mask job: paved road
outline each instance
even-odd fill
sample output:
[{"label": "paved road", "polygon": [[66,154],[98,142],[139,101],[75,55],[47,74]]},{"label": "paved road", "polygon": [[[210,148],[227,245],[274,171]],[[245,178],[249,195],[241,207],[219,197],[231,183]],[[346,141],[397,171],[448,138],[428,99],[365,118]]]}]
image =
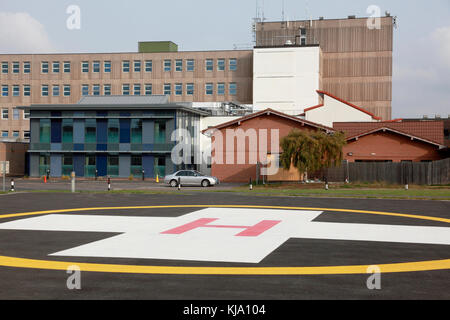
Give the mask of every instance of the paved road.
[{"label": "paved road", "polygon": [[[258,299],[267,300],[288,299],[450,299],[450,270],[392,273],[381,273],[381,290],[369,290],[366,285],[369,274],[345,275],[197,275],[173,274],[136,274],[81,271],[82,290],[69,290],[66,285],[68,275],[65,270],[52,270],[1,266],[0,271],[0,299]],[[0,255],[4,256],[51,261],[68,261],[79,263],[112,264],[144,266],[231,267],[297,267],[367,265],[449,259],[450,250],[446,245],[319,239],[306,239],[292,238],[283,243],[257,264],[252,263],[99,257],[53,256],[49,254],[117,236],[114,232],[51,231],[35,230],[4,230],[0,226]],[[0,195],[0,215],[45,210],[103,207],[183,205],[240,205],[324,208],[392,212],[450,219],[450,206],[449,202],[431,201],[291,198],[287,197],[262,197],[223,193],[203,193],[193,190],[187,194],[109,194],[27,193]],[[383,215],[329,211],[325,211],[313,221],[363,224],[449,227],[445,222]],[[111,211],[101,210],[61,213],[67,215],[137,217],[178,217],[198,211],[204,208],[181,207],[173,208],[116,210]],[[37,215],[1,218],[0,223],[30,219]]]}]

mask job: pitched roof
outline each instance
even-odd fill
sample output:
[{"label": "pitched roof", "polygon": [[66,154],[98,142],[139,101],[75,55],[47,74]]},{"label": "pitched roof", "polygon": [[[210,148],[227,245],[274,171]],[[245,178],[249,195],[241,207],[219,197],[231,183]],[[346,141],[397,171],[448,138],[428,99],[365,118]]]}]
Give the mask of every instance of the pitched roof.
[{"label": "pitched roof", "polygon": [[268,108],[268,109],[253,113],[231,121],[220,124],[211,128],[206,129],[202,131],[204,134],[207,130],[216,129],[220,129],[242,122],[264,115],[270,115],[272,114],[284,118],[298,122],[313,127],[323,130],[332,132],[336,131],[332,128],[319,124],[309,121],[293,116]]},{"label": "pitched roof", "polygon": [[389,121],[385,122],[337,122],[333,123],[333,127],[335,130],[344,132],[348,138],[379,128],[389,128],[415,137],[434,142],[441,145],[444,145],[444,131],[443,122],[439,121],[429,121],[425,122],[421,121],[396,122]]}]

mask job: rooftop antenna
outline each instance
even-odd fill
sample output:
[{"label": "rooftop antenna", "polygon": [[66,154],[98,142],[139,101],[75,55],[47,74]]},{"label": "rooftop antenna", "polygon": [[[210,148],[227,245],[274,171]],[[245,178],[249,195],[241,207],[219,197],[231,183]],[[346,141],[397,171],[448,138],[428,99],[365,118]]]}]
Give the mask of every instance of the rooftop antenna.
[{"label": "rooftop antenna", "polygon": [[282,0],[282,21],[285,22],[285,4],[284,0]]}]

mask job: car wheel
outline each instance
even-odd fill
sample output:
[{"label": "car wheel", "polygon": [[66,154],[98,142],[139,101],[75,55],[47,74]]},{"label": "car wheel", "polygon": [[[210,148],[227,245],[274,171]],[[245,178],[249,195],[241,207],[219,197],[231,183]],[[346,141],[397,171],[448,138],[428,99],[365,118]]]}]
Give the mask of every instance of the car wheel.
[{"label": "car wheel", "polygon": [[177,187],[178,183],[176,180],[171,180],[170,182],[170,186],[173,187]]},{"label": "car wheel", "polygon": [[207,180],[203,180],[201,184],[202,187],[209,187],[210,186],[210,182]]}]

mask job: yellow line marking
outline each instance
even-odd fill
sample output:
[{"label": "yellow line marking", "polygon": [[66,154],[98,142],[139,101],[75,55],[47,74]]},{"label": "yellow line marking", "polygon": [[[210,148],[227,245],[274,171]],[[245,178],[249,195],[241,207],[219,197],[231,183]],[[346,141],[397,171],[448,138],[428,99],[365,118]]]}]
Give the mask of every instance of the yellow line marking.
[{"label": "yellow line marking", "polygon": [[[196,275],[310,275],[343,274],[367,274],[368,265],[334,266],[302,267],[207,267],[165,266],[151,266],[103,264],[40,260],[4,256],[0,256],[0,266],[10,267],[55,270],[67,270],[70,266],[77,265],[82,271],[116,273],[151,274],[173,274]],[[296,207],[240,205],[167,205],[163,206],[139,206],[117,207],[79,208],[39,211],[0,215],[0,219],[45,214],[87,211],[112,210],[148,209],[165,208],[205,208],[209,207],[222,208],[249,208],[320,211],[348,212],[401,217],[450,223],[450,219],[417,215],[375,211],[343,209]],[[450,269],[450,259],[439,260],[388,264],[371,264],[377,265],[382,273],[392,273],[425,271]]]}]

